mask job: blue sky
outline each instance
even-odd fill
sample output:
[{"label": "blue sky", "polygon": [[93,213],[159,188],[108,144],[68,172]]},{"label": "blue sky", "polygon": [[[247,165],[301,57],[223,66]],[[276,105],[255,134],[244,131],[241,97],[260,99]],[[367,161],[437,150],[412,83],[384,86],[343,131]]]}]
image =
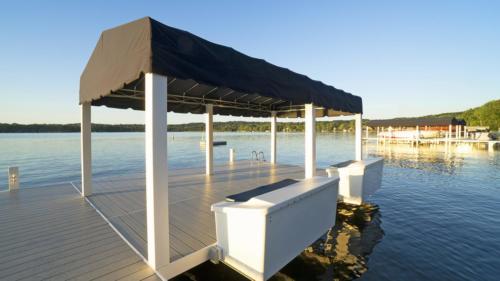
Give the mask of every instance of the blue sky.
[{"label": "blue sky", "polygon": [[[145,16],[150,16],[168,25],[189,31],[211,41],[232,47],[242,52],[293,70],[363,97],[366,118],[387,118],[401,116],[411,116],[463,110],[500,97],[500,1],[315,1],[197,1],[86,1],[9,1],[0,3],[0,98],[0,123],[70,123],[79,121],[78,92],[80,75],[102,30]],[[129,110],[116,110],[105,108],[94,108],[93,122],[106,123],[143,123],[143,113]],[[171,114],[168,123],[182,123],[202,120],[202,116]],[[215,117],[215,121],[228,120],[228,117]]]}]

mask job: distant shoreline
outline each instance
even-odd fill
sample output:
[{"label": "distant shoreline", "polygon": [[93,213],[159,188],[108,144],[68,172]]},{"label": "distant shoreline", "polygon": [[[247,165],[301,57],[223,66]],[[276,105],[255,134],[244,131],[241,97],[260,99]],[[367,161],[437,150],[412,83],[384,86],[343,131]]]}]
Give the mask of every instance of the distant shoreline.
[{"label": "distant shoreline", "polygon": [[[0,123],[0,133],[75,133],[80,132],[80,123],[66,124],[12,124]],[[263,132],[270,131],[270,122],[255,122],[233,121],[227,122],[214,122],[214,130],[218,132]],[[144,125],[140,124],[96,124],[92,123],[92,132],[144,132]],[[350,131],[354,130],[354,121],[339,120],[334,122],[328,121],[317,121],[317,127],[318,132]],[[173,132],[201,132],[205,130],[205,123],[190,123],[186,124],[174,124],[168,125],[168,131]],[[304,132],[304,124],[297,122],[278,122],[278,132]]]},{"label": "distant shoreline", "polygon": [[[441,114],[422,116],[425,117],[454,117],[464,119],[469,126],[488,126],[493,131],[499,130],[500,124],[500,99],[491,101],[481,106],[461,112],[441,113]],[[80,132],[80,123],[66,124],[34,124],[0,123],[0,133],[61,133]],[[265,132],[270,130],[270,122],[256,122],[234,121],[226,122],[214,122],[214,130],[220,132]],[[92,124],[92,132],[144,132],[144,124]],[[354,130],[354,120],[336,120],[334,121],[317,121],[317,132],[351,131]],[[172,132],[199,132],[204,131],[204,123],[199,123],[177,124],[172,124],[168,125],[168,130]],[[278,122],[278,132],[304,132],[304,126],[303,122]],[[363,122],[368,122],[366,118]]]}]

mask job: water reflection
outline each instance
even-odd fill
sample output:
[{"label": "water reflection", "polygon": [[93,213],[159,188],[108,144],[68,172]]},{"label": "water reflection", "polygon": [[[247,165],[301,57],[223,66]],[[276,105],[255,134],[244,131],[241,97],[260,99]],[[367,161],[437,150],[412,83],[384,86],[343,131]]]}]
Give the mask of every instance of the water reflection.
[{"label": "water reflection", "polygon": [[388,145],[378,144],[371,149],[368,153],[370,157],[384,157],[384,165],[403,168],[417,169],[429,172],[451,175],[456,174],[457,169],[463,167],[465,158],[473,156],[478,153],[484,153],[484,151],[478,151],[468,146],[467,149],[461,146],[433,145],[416,147],[403,144],[392,144]]},{"label": "water reflection", "polygon": [[367,265],[367,261],[369,256],[378,242],[382,239],[384,233],[381,227],[381,216],[378,206],[368,204],[360,206],[338,203],[337,218],[336,225],[322,238],[317,241],[278,273],[270,280],[313,280],[317,281],[330,280],[351,280],[359,277],[368,270]]},{"label": "water reflection", "polygon": [[[338,280],[351,280],[359,277],[368,270],[367,261],[374,248],[384,235],[381,225],[381,216],[378,206],[367,204],[360,206],[338,203],[336,225],[309,247],[269,280],[278,281],[307,280],[315,281]],[[201,281],[210,280],[248,280],[223,264],[214,265],[207,262],[173,279],[178,281],[183,280]]]}]

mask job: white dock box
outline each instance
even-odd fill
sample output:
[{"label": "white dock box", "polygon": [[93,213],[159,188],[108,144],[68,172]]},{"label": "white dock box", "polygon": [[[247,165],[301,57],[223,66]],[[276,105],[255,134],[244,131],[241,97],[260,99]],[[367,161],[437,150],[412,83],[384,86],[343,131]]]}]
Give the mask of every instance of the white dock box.
[{"label": "white dock box", "polygon": [[328,231],[335,224],[336,208],[336,202],[339,181],[338,177],[316,177],[308,180],[303,180],[285,187],[254,197],[245,202],[220,202],[213,205],[211,210],[215,212],[217,245],[222,252],[222,261],[252,279],[257,280],[267,280],[298,255],[306,248]]},{"label": "white dock box", "polygon": [[338,177],[340,178],[339,189],[339,199],[344,202],[359,205],[366,201],[369,196],[374,194],[381,186],[381,182],[383,170],[383,158],[376,158],[374,159],[370,159],[354,162],[348,166],[336,169],[337,168],[331,168],[327,169],[328,174],[336,177],[338,172]]}]

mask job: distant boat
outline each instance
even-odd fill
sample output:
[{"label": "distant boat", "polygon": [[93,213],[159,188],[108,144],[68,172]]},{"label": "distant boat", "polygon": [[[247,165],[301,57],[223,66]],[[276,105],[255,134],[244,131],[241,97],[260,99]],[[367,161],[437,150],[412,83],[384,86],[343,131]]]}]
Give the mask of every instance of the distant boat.
[{"label": "distant boat", "polygon": [[[213,141],[213,146],[218,146],[227,145],[227,141]],[[203,140],[200,141],[200,146],[205,146],[205,141]]]}]

